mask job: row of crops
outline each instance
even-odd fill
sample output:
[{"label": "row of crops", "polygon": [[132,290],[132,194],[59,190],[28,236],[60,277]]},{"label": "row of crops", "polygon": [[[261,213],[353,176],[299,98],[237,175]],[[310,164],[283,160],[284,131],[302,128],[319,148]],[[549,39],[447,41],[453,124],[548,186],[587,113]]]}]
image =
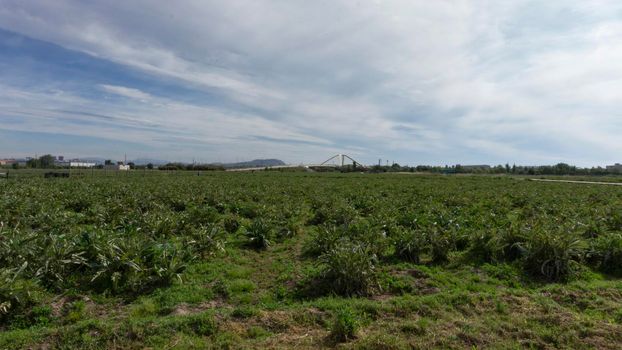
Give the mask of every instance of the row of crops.
[{"label": "row of crops", "polygon": [[297,298],[311,298],[322,295],[369,296],[385,288],[378,272],[381,267],[402,262],[437,265],[498,263],[511,264],[523,271],[524,278],[544,282],[563,282],[596,272],[616,277],[622,272],[622,190],[603,186],[538,183],[510,178],[332,174],[246,174],[215,173],[199,177],[40,179],[0,182],[0,321],[5,325],[19,321],[25,325],[36,316],[36,309],[51,295],[71,292],[132,298],[184,281],[184,271],[194,263],[211,259],[216,254],[226,254],[227,249],[251,249],[267,254],[277,246],[295,237],[303,240],[298,259],[315,266],[292,287],[291,294]]}]

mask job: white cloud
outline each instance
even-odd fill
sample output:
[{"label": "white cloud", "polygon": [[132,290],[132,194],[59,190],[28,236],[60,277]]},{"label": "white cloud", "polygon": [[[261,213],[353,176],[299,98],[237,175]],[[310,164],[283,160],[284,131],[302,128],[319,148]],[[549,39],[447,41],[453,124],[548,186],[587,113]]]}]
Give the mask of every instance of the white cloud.
[{"label": "white cloud", "polygon": [[151,95],[142,91],[138,89],[130,88],[122,86],[110,85],[104,84],[100,84],[99,87],[103,90],[107,92],[115,94],[129,98],[136,99],[141,101],[145,101],[151,99]]},{"label": "white cloud", "polygon": [[[300,2],[259,0],[247,1],[142,1],[125,2],[61,0],[50,2],[8,0],[0,4],[0,22],[4,28],[112,61],[182,84],[185,88],[217,92],[238,104],[240,108],[205,107],[156,96],[129,86],[99,84],[101,90],[141,102],[101,107],[134,122],[147,122],[196,135],[204,133],[222,149],[257,150],[253,140],[243,147],[241,139],[259,134],[273,138],[295,139],[329,148],[356,149],[369,160],[395,152],[403,161],[418,161],[414,157],[442,161],[465,158],[488,162],[538,162],[556,159],[584,164],[615,161],[622,148],[618,140],[622,129],[619,113],[622,84],[622,19],[617,16],[622,7],[618,1],[466,1],[424,0]],[[282,145],[261,141],[265,151],[283,150]],[[292,146],[290,160],[300,151],[310,157],[313,150]],[[136,138],[147,140],[155,135],[137,133]],[[200,136],[191,136],[193,141],[201,142]]]}]

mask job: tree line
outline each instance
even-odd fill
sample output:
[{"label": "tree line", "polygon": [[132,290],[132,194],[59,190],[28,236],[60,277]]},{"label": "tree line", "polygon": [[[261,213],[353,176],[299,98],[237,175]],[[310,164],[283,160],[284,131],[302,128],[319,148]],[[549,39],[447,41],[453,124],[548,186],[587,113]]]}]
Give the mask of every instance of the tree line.
[{"label": "tree line", "polygon": [[432,166],[428,165],[406,166],[402,166],[398,164],[394,164],[390,166],[373,166],[369,171],[376,172],[420,172],[450,174],[504,174],[527,175],[607,175],[622,174],[618,171],[614,171],[601,167],[582,168],[564,163],[559,163],[554,165],[529,166],[515,165],[508,165],[510,164],[491,166],[466,166],[458,165]]},{"label": "tree line", "polygon": [[[333,169],[327,168],[320,171],[363,172],[381,173],[386,172],[417,172],[447,174],[504,174],[527,175],[608,175],[621,174],[621,171],[615,171],[600,167],[583,168],[563,163],[552,165],[531,166],[513,165],[508,164],[492,166],[483,165],[479,166],[448,165],[442,166],[423,165],[411,166],[395,163],[389,166],[377,165],[366,168],[359,166],[348,165]],[[158,170],[219,171],[225,170],[224,166],[211,164],[188,164],[176,162],[158,166]],[[54,156],[48,154],[37,158],[29,159],[26,164],[26,168],[38,168],[45,169],[64,168],[68,166],[57,165]],[[130,169],[152,169],[156,168],[153,164],[139,165],[129,162]],[[112,160],[106,160],[104,165],[113,164]],[[12,168],[19,168],[18,163],[13,163]],[[105,166],[100,164],[94,168],[102,168]]]}]

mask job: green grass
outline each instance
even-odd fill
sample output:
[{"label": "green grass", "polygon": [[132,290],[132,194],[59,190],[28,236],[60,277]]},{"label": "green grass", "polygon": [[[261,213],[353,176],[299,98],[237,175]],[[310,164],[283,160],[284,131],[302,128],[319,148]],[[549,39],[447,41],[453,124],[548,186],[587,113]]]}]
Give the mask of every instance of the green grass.
[{"label": "green grass", "polygon": [[622,188],[586,185],[533,182],[507,177],[273,173],[213,173],[197,176],[99,176],[63,179],[17,178],[0,183],[0,349],[45,348],[305,348],[332,347],[358,349],[464,348],[619,348],[622,344],[622,285],[619,272],[622,226]]}]

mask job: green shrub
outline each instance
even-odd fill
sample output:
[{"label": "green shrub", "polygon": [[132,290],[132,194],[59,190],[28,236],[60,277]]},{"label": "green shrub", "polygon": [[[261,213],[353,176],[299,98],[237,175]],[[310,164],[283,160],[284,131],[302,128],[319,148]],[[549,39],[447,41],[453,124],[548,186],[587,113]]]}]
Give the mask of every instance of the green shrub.
[{"label": "green shrub", "polygon": [[496,239],[495,231],[494,233],[489,230],[481,230],[477,232],[474,232],[470,237],[470,241],[468,251],[469,258],[478,262],[491,262],[499,256],[502,249],[500,241]]},{"label": "green shrub", "polygon": [[471,234],[469,243],[468,256],[470,259],[480,263],[485,263],[503,261],[513,261],[521,257],[523,252],[520,248],[525,239],[520,233],[512,229],[503,229],[501,230],[489,228],[485,228]]},{"label": "green shrub", "polygon": [[247,244],[251,247],[257,249],[264,249],[268,248],[271,244],[272,229],[269,224],[265,221],[261,219],[255,219],[247,229],[246,227],[245,235],[247,239]]},{"label": "green shrub", "polygon": [[36,303],[41,292],[39,287],[35,281],[24,279],[21,277],[27,265],[25,262],[20,269],[10,269],[4,268],[0,269],[0,323],[1,323],[23,312]]},{"label": "green shrub", "polygon": [[279,228],[277,231],[277,238],[281,241],[291,238],[298,234],[301,230],[301,228],[293,219],[283,220],[283,221],[279,223]]},{"label": "green shrub", "polygon": [[144,262],[143,272],[140,277],[143,288],[136,288],[135,291],[153,286],[157,287],[170,285],[176,280],[181,281],[181,274],[187,267],[189,262],[191,262],[195,257],[187,250],[183,248],[180,244],[170,243],[156,243],[149,246],[142,253],[142,259]]},{"label": "green shrub", "polygon": [[326,224],[341,225],[348,224],[356,218],[358,212],[353,207],[345,203],[333,203],[325,203],[315,209],[313,216],[308,222],[309,224],[314,225]]},{"label": "green shrub", "polygon": [[523,259],[523,265],[527,272],[533,275],[542,277],[548,281],[564,281],[574,276],[578,271],[580,267],[580,262],[583,258],[586,252],[586,243],[579,237],[569,233],[539,231],[533,233],[522,246],[525,255]]},{"label": "green shrub", "polygon": [[605,272],[620,275],[622,274],[622,234],[618,233],[608,233],[610,234],[603,235],[594,240],[590,254],[593,259],[596,263],[598,268]]},{"label": "green shrub", "polygon": [[90,286],[96,290],[110,292],[114,294],[126,292],[137,292],[146,291],[154,287],[170,285],[174,280],[180,280],[180,275],[194,257],[191,250],[183,248],[181,244],[173,242],[161,243],[133,236],[126,237],[106,238],[111,235],[105,233],[97,234],[91,235],[83,235],[80,248],[82,252],[80,256],[82,263],[78,270],[82,272],[82,279],[87,279],[88,283],[84,282],[80,285]]},{"label": "green shrub", "polygon": [[211,313],[201,313],[199,314],[191,315],[184,318],[182,322],[184,326],[189,328],[194,334],[201,336],[209,336],[214,334],[217,330],[218,326],[214,317]]},{"label": "green shrub", "polygon": [[87,198],[82,197],[80,198],[75,198],[66,202],[65,207],[77,213],[79,213],[83,212],[89,208],[90,208],[92,204]]},{"label": "green shrub", "polygon": [[226,217],[223,223],[225,229],[228,233],[232,234],[237,232],[240,226],[240,224],[238,220],[234,217]]},{"label": "green shrub", "polygon": [[309,256],[318,256],[328,251],[333,248],[338,240],[343,237],[343,233],[341,229],[334,225],[321,225],[317,230],[305,244],[304,253]]},{"label": "green shrub", "polygon": [[450,234],[435,228],[429,233],[430,254],[433,262],[438,263],[442,263],[448,261],[449,254],[454,248],[454,243]]},{"label": "green shrub", "polygon": [[71,323],[76,322],[81,320],[85,317],[86,307],[86,303],[82,300],[78,300],[70,304],[65,317],[66,321]]},{"label": "green shrub", "polygon": [[337,342],[346,342],[355,338],[360,324],[356,314],[350,309],[345,307],[344,307],[337,310],[335,314],[333,322],[330,329],[330,335],[333,340]]},{"label": "green shrub", "polygon": [[207,225],[212,224],[218,222],[220,217],[218,212],[215,208],[207,206],[203,206],[201,207],[194,207],[188,210],[187,218],[188,222],[194,225]]},{"label": "green shrub", "polygon": [[221,279],[218,279],[213,282],[212,288],[215,294],[220,297],[225,299],[229,298],[231,292],[227,283]]},{"label": "green shrub", "polygon": [[420,261],[420,256],[427,246],[427,240],[424,234],[418,231],[405,229],[400,231],[393,236],[394,252],[395,256],[402,260],[412,262],[418,264]]},{"label": "green shrub", "polygon": [[186,203],[182,200],[172,199],[168,201],[171,209],[176,212],[182,212],[186,210]]},{"label": "green shrub", "polygon": [[525,235],[514,225],[510,226],[510,227],[496,231],[493,240],[495,240],[496,260],[509,262],[517,260],[523,256],[525,252],[522,248],[526,239]]},{"label": "green shrub", "polygon": [[376,267],[377,261],[377,256],[371,252],[365,245],[344,240],[340,240],[333,248],[319,257],[321,269],[320,276],[321,280],[325,285],[329,291],[339,295],[349,296],[366,295],[370,294],[374,289],[378,287]]},{"label": "green shrub", "polygon": [[212,225],[208,226],[202,226],[192,231],[191,238],[187,243],[189,245],[199,254],[203,256],[207,256],[217,252],[225,251],[224,250],[225,241],[221,230],[223,230],[217,226]]}]

